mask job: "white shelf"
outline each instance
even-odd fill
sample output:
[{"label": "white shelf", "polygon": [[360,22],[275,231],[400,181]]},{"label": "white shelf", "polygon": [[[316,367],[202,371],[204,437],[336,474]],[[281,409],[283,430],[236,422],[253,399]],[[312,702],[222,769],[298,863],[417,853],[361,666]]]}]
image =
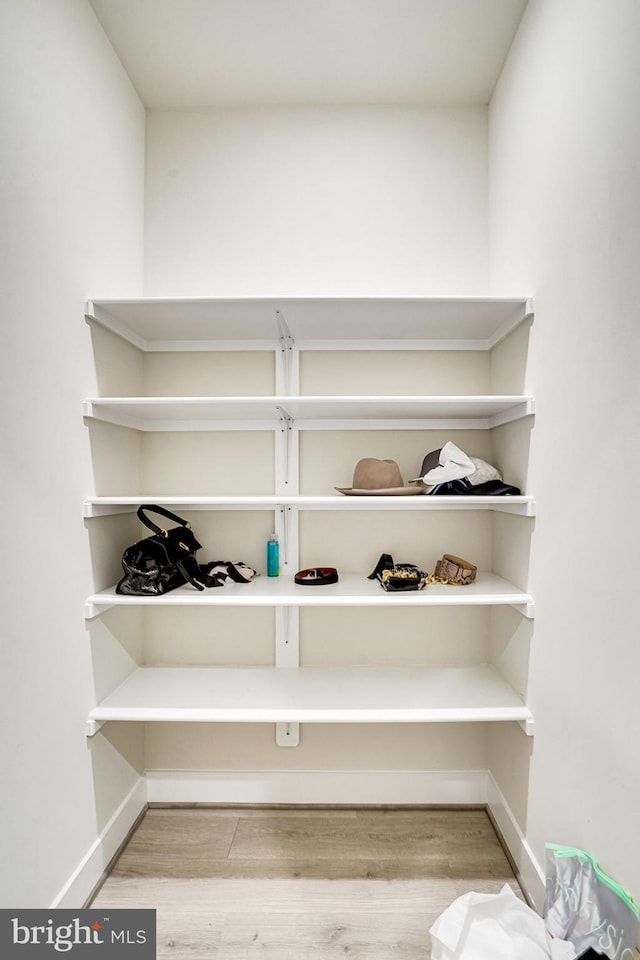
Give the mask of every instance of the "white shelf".
[{"label": "white shelf", "polygon": [[525,516],[535,516],[535,499],[529,496],[384,496],[358,497],[334,495],[330,496],[217,496],[213,497],[167,496],[150,494],[138,496],[100,497],[86,498],[84,505],[84,516],[88,518],[133,512],[143,503],[157,503],[175,511],[240,510],[274,510],[284,506],[312,511],[325,510],[400,510],[427,511],[452,510],[456,511],[487,510],[510,513]]},{"label": "white shelf", "polygon": [[301,667],[297,668],[245,667],[145,667],[137,669],[126,681],[90,712],[88,720],[92,724],[108,721],[211,722],[318,722],[389,723],[518,721],[531,726],[532,714],[522,700],[493,667],[486,665],[451,667],[411,665],[406,667]]},{"label": "white shelf", "polygon": [[85,303],[85,316],[114,332],[143,350],[218,349],[274,349],[279,338],[277,317],[281,317],[300,349],[326,348],[330,343],[341,349],[359,348],[402,349],[416,348],[489,350],[533,312],[533,302],[525,298],[283,298],[202,299],[196,298],[157,299],[96,299]]},{"label": "white shelf", "polygon": [[89,596],[85,608],[86,618],[93,618],[112,606],[142,606],[149,605],[186,607],[197,606],[391,606],[509,605],[517,607],[526,617],[533,618],[533,601],[531,595],[493,573],[479,571],[473,584],[461,586],[430,584],[420,591],[393,593],[385,592],[377,581],[367,579],[367,574],[343,574],[337,583],[319,586],[305,586],[296,584],[291,576],[269,577],[259,576],[249,583],[241,584],[234,583],[200,591],[187,584],[161,597],[146,597],[119,595],[112,589]]},{"label": "white shelf", "polygon": [[276,429],[286,420],[292,420],[305,429],[421,429],[438,428],[461,429],[489,429],[535,413],[534,399],[530,396],[444,396],[402,397],[395,396],[327,397],[282,396],[278,397],[128,397],[93,398],[85,401],[83,411],[85,417],[145,431],[247,429]]}]

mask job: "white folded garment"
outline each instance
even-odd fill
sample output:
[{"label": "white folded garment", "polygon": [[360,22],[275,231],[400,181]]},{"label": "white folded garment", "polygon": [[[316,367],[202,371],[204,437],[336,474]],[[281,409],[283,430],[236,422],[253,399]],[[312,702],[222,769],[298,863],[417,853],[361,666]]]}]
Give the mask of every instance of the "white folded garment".
[{"label": "white folded garment", "polygon": [[476,468],[472,460],[459,448],[453,443],[449,441],[441,448],[439,456],[439,465],[428,471],[422,478],[423,482],[428,485],[434,486],[438,484],[468,477],[475,472]]}]

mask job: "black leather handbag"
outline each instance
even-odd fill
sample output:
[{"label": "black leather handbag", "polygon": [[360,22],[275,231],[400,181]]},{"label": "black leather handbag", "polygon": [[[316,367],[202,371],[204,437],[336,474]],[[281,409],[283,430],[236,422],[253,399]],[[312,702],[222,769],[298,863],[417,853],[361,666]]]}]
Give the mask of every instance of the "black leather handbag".
[{"label": "black leather handbag", "polygon": [[[157,505],[143,504],[137,511],[138,519],[155,534],[142,540],[125,549],[122,557],[123,577],[116,586],[116,594],[151,596],[163,595],[188,582],[200,591],[205,589],[205,578],[196,559],[196,551],[201,548],[186,520]],[[165,529],[157,525],[146,515],[145,511],[160,515],[179,525],[170,529]]]}]

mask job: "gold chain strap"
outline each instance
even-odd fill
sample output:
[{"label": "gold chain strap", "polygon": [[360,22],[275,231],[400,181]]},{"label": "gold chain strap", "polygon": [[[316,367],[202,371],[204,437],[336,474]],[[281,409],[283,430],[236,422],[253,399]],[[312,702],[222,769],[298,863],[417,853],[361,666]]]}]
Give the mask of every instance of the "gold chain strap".
[{"label": "gold chain strap", "polygon": [[458,582],[440,577],[436,576],[435,573],[430,573],[424,580],[425,584],[429,584],[431,583],[436,584],[459,585]]}]

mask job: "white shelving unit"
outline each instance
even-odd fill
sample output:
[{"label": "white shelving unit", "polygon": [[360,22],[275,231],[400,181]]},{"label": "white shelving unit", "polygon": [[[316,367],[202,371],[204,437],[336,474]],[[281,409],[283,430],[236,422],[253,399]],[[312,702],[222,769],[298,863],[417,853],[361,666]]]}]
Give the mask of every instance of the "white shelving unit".
[{"label": "white shelving unit", "polygon": [[[86,303],[86,319],[145,353],[221,351],[272,351],[275,355],[275,393],[271,396],[106,396],[86,399],[83,411],[87,424],[100,423],[145,433],[192,431],[273,431],[274,441],[274,492],[249,496],[190,496],[173,489],[166,494],[95,496],[84,501],[86,519],[131,514],[142,503],[160,503],[173,511],[272,511],[289,571],[297,570],[299,517],[307,512],[367,513],[368,524],[378,510],[424,516],[437,512],[489,511],[531,519],[536,513],[532,496],[482,497],[300,495],[299,490],[300,431],[331,430],[492,430],[534,415],[534,398],[528,395],[350,396],[309,396],[300,393],[300,355],[306,351],[384,350],[489,351],[511,334],[534,310],[527,299],[466,299],[96,300]],[[528,619],[535,615],[531,594],[490,570],[480,571],[472,586],[456,587],[432,584],[417,593],[387,594],[363,573],[341,575],[339,583],[320,588],[295,585],[291,576],[257,577],[253,582],[200,592],[187,586],[159,598],[119,596],[112,587],[89,596],[84,613],[89,620],[114,607],[272,607],[277,611],[274,666],[257,668],[139,667],[89,713],[87,731],[92,736],[105,721],[276,722],[278,744],[290,746],[298,742],[297,724],[333,722],[462,722],[517,721],[532,735],[533,716],[522,698],[493,665],[453,666],[308,667],[300,666],[297,609],[305,606],[421,608],[509,606]]]}]

